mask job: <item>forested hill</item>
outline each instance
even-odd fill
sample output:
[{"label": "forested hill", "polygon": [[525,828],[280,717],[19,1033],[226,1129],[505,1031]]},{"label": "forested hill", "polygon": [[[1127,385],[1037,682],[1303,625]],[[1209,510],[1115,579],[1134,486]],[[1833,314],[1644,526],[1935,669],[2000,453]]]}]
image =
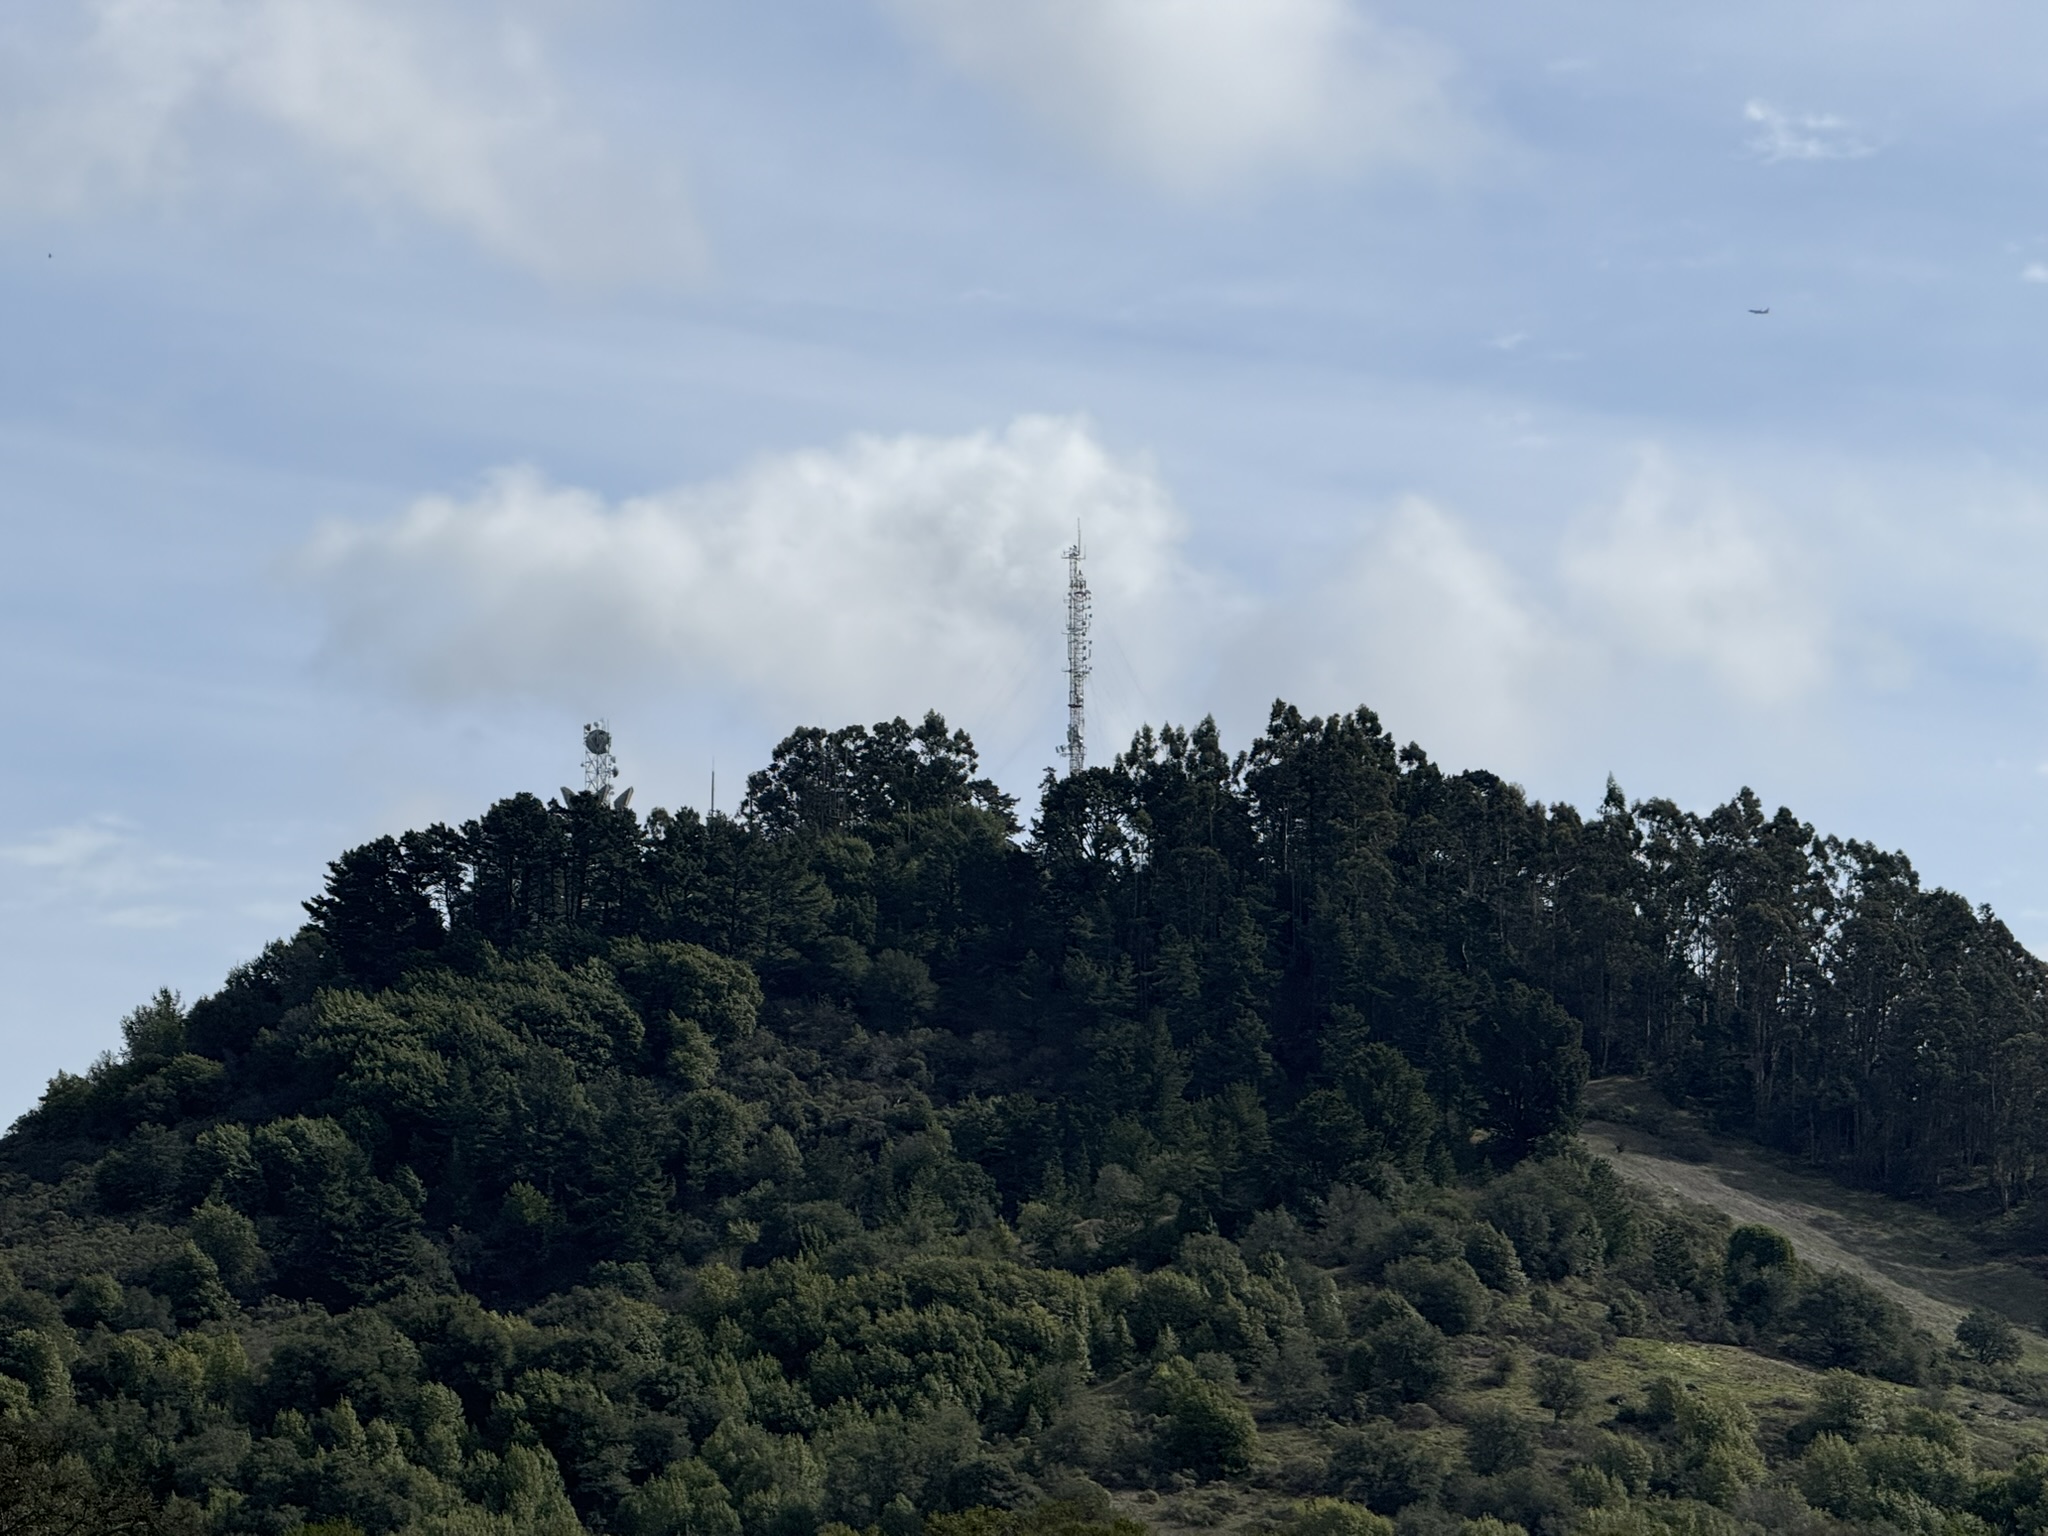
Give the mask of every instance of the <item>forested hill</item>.
[{"label": "forested hill", "polygon": [[[1569,1148],[1587,1073],[1644,1072],[1715,1119],[1864,1183],[2024,1207],[2048,1149],[2042,968],[1989,912],[1920,885],[1904,857],[1829,838],[1746,793],[1705,817],[1610,791],[1591,817],[1396,746],[1369,712],[1318,720],[1277,705],[1264,736],[1233,758],[1209,725],[1144,733],[1110,766],[1048,781],[1029,827],[941,718],[790,735],[732,817],[630,811],[594,794],[504,799],[473,821],[386,837],[341,855],[302,927],[187,1009],[166,994],[127,1020],[125,1053],[58,1080],[1,1144],[0,1422],[37,1423],[199,1529],[278,1534],[321,1519],[382,1531],[802,1535],[826,1520],[992,1536],[1040,1498],[1078,1522],[1101,1487],[1247,1471],[1256,1438],[1239,1386],[1280,1422],[1373,1426],[1455,1390],[1452,1340],[1533,1316],[1603,1337],[1661,1331],[1922,1380],[1933,1357],[1875,1302],[1864,1344],[1820,1344],[1789,1254],[1650,1209]],[[1720,1502],[1761,1477],[1636,1468],[1625,1446],[1605,1472],[1616,1495]],[[1307,1482],[1392,1513],[1478,1505],[1437,1479]],[[1525,1524],[1552,1530],[1606,1498],[1592,1483]],[[1686,1422],[1670,1402],[1643,1406],[1646,1437]]]}]

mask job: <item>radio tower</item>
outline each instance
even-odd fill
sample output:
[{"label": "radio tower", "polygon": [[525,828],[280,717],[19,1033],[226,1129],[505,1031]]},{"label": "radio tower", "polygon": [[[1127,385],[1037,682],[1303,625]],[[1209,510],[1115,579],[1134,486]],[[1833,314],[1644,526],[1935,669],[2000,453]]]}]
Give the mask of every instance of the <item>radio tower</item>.
[{"label": "radio tower", "polygon": [[585,750],[584,766],[586,791],[606,800],[617,777],[617,764],[611,750],[612,740],[606,721],[601,720],[585,725],[583,738]]},{"label": "radio tower", "polygon": [[[612,752],[612,741],[607,722],[600,720],[585,725],[583,729],[585,793],[595,797],[599,804],[623,811],[629,806],[633,792],[631,786],[612,797],[618,772],[617,762]],[[576,792],[564,785],[558,808],[566,812],[576,800]]]},{"label": "radio tower", "polygon": [[1076,541],[1063,555],[1069,566],[1066,627],[1068,692],[1068,718],[1066,742],[1062,752],[1066,759],[1070,776],[1085,769],[1085,685],[1089,676],[1092,650],[1089,634],[1091,596],[1081,568],[1084,554],[1078,522]]}]

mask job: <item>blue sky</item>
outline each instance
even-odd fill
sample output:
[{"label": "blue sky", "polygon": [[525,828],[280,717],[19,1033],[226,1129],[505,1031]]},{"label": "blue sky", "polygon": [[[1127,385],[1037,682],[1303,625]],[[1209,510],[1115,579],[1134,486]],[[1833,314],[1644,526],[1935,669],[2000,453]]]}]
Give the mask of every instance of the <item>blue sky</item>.
[{"label": "blue sky", "polygon": [[1492,766],[1548,800],[1596,801],[1606,777],[1704,809],[1747,784],[1827,830],[1884,843],[2046,945],[2048,402],[2048,13],[2016,4],[1371,6],[1349,0],[890,0],[468,5],[446,0],[19,0],[0,17],[0,659],[8,702],[0,823],[0,1118],[116,1040],[120,1016],[161,984],[195,998],[296,918],[341,847],[575,777],[579,723],[606,714],[641,804],[726,802],[786,729],[943,709],[1011,788],[1028,793],[1061,737],[1059,547],[1085,522],[1099,617],[1092,742],[1105,750],[1143,719],[1217,717],[1241,746],[1278,693],[1320,712],[1366,703],[1451,766]]}]

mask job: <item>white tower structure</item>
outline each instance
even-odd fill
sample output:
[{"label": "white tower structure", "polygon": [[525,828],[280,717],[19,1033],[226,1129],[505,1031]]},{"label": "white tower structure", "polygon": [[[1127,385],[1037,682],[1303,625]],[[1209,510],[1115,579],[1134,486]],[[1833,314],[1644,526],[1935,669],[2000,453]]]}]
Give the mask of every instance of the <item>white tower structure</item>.
[{"label": "white tower structure", "polygon": [[1068,692],[1068,719],[1065,745],[1062,749],[1070,776],[1085,769],[1085,685],[1091,670],[1092,649],[1089,633],[1092,598],[1081,567],[1084,555],[1078,522],[1076,541],[1063,555],[1069,566],[1066,627]]},{"label": "white tower structure", "polygon": [[607,801],[618,774],[617,762],[612,753],[612,741],[607,722],[601,720],[584,726],[584,765],[586,790]]}]

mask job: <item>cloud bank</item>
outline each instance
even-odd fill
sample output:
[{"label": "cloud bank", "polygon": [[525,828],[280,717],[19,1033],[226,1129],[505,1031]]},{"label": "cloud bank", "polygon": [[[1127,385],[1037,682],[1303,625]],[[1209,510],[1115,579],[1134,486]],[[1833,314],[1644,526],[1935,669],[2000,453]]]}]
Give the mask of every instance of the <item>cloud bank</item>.
[{"label": "cloud bank", "polygon": [[1745,703],[1773,707],[1809,694],[1824,681],[1830,668],[1824,613],[1814,592],[1794,584],[1792,552],[1771,547],[1738,500],[1715,487],[1686,485],[1662,457],[1650,454],[1616,506],[1581,529],[1564,554],[1563,571],[1568,590],[1606,633],[1618,656],[1655,658],[1699,667],[1728,695]]},{"label": "cloud bank", "polygon": [[1553,677],[1570,648],[1569,639],[1526,584],[1452,513],[1421,497],[1407,497],[1363,530],[1352,551],[1327,581],[1268,607],[1235,661],[1233,680],[1240,692],[1275,691],[1319,712],[1367,702],[1400,733],[1427,741],[1432,751],[1455,761],[1476,761],[1509,744],[1523,745],[1544,733]]},{"label": "cloud bank", "polygon": [[900,23],[959,72],[998,90],[1055,131],[1113,165],[1178,194],[1209,194],[1278,171],[1334,172],[1378,164],[1433,164],[1455,155],[1470,133],[1446,97],[1449,62],[1441,50],[1415,35],[1381,25],[1348,0],[914,0],[883,0]]},{"label": "cloud bank", "polygon": [[501,471],[468,498],[426,497],[390,523],[332,525],[303,553],[301,569],[326,603],[333,653],[396,677],[432,698],[511,692],[578,702],[591,698],[598,679],[632,679],[740,699],[786,724],[786,710],[833,721],[916,712],[935,703],[984,720],[1018,698],[1020,679],[1043,673],[1048,698],[1060,665],[1057,627],[1066,573],[1059,555],[1083,523],[1098,610],[1140,648],[1139,667],[1160,676],[1174,667],[1182,625],[1196,621],[1177,508],[1146,463],[1114,457],[1080,420],[1026,416],[1002,430],[954,437],[858,437],[841,446],[765,459],[732,479],[614,502],[521,468]]},{"label": "cloud bank", "polygon": [[41,0],[0,27],[0,207],[33,214],[76,213],[110,202],[163,199],[297,175],[275,163],[279,147],[370,206],[404,210],[456,231],[499,258],[547,277],[581,280],[670,278],[695,270],[703,257],[699,233],[673,166],[625,164],[575,111],[550,75],[538,36],[507,18],[484,19],[441,0],[100,0],[64,7]]},{"label": "cloud bank", "polygon": [[331,525],[301,554],[300,569],[324,607],[330,655],[436,701],[519,694],[579,707],[622,684],[731,703],[778,730],[797,717],[830,724],[940,707],[993,749],[1044,737],[1059,688],[1063,550],[1083,521],[1098,615],[1098,680],[1090,732],[1103,756],[1141,721],[1219,713],[1234,731],[1253,727],[1276,692],[1321,712],[1365,703],[1452,763],[1519,761],[1611,726],[1614,697],[1655,698],[1723,718],[1775,719],[1831,682],[1835,641],[1826,597],[1800,578],[1801,557],[1740,499],[1649,454],[1612,501],[1571,522],[1557,542],[1517,561],[1451,509],[1413,496],[1364,521],[1350,550],[1304,587],[1251,595],[1185,561],[1183,516],[1150,464],[1110,452],[1084,421],[1033,415],[999,430],[949,437],[874,437],[765,459],[729,479],[614,501],[522,468],[499,471],[470,496],[422,498],[390,521]]},{"label": "cloud bank", "polygon": [[1236,691],[1247,695],[1263,685],[1323,710],[1363,700],[1383,714],[1392,729],[1456,765],[1526,761],[1616,728],[1615,697],[1678,701],[1704,716],[1766,719],[1815,694],[1831,679],[1834,641],[1826,595],[1796,581],[1797,553],[1760,535],[1756,516],[1719,487],[1688,481],[1651,453],[1614,502],[1577,520],[1556,547],[1512,562],[1464,519],[1425,498],[1408,497],[1364,526],[1348,558],[1311,590],[1270,600],[1231,665]]}]

